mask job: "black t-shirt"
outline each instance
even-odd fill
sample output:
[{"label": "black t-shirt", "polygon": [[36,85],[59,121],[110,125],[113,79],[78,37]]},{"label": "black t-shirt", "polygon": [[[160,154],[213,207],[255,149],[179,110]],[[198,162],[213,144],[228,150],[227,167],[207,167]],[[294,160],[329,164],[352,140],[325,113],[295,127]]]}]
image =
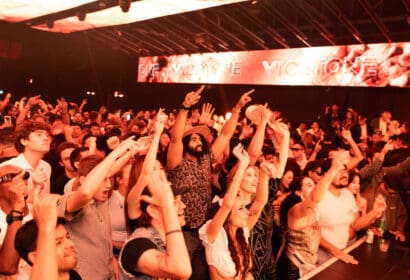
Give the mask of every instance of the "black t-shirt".
[{"label": "black t-shirt", "polygon": [[122,252],[121,259],[121,264],[124,269],[129,273],[137,277],[142,275],[144,275],[136,270],[136,265],[139,259],[144,252],[150,249],[157,249],[157,247],[150,239],[146,238],[136,238],[125,245]]}]

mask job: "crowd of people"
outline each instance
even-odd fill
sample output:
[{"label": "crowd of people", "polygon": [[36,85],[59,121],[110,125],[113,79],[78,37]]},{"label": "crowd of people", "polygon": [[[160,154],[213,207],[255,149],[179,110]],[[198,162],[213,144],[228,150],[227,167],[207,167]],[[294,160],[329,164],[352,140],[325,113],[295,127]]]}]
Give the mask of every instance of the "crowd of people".
[{"label": "crowd of people", "polygon": [[0,279],[233,279],[238,280],[261,279],[298,279],[332,256],[352,265],[360,265],[357,260],[343,250],[368,229],[378,235],[404,242],[410,239],[408,216],[410,209],[410,159],[407,124],[394,120],[390,111],[381,112],[380,117],[370,120],[349,107],[343,114],[338,104],[331,105],[311,123],[301,122],[296,125],[289,123],[280,112],[270,110],[268,105],[251,104],[253,90],[243,93],[225,121],[215,116],[212,104],[200,104],[205,86],[187,93],[179,109],[111,112],[104,105],[97,111],[87,111],[87,99],[78,104],[60,98],[53,105],[36,96],[14,100],[8,93],[0,104]]}]

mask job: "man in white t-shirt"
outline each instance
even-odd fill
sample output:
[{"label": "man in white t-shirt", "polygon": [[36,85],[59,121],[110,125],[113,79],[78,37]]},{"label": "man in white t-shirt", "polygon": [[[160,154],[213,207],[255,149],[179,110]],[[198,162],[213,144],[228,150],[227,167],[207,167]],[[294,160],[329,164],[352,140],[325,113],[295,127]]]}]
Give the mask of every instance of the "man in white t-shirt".
[{"label": "man in white t-shirt", "polygon": [[345,169],[340,172],[332,182],[328,190],[325,194],[318,206],[317,213],[319,222],[321,226],[322,236],[320,246],[324,251],[319,250],[319,263],[323,263],[327,259],[334,256],[347,263],[357,264],[358,262],[354,257],[342,251],[347,245],[349,241],[349,228],[353,228],[356,232],[367,227],[373,223],[377,218],[381,216],[386,207],[385,201],[381,199],[376,200],[373,209],[365,215],[360,216],[355,201],[353,194],[346,189],[348,182],[348,171]]},{"label": "man in white t-shirt", "polygon": [[[45,193],[50,193],[50,185],[51,167],[47,162],[42,159],[46,153],[50,150],[50,146],[51,140],[49,134],[51,127],[46,123],[30,120],[26,120],[16,128],[14,142],[16,150],[20,153],[17,157],[13,158],[2,163],[1,166],[8,165],[16,166],[30,173],[31,177],[35,176],[41,180],[45,179],[45,185],[43,191]],[[31,190],[33,184],[30,177],[28,184],[29,190]]]}]

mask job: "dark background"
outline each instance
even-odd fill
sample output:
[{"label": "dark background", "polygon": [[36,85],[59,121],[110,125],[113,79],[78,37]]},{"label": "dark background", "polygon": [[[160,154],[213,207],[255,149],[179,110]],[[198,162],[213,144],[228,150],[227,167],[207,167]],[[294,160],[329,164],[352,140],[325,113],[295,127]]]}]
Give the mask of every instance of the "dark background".
[{"label": "dark background", "polygon": [[[55,99],[64,96],[79,103],[84,97],[89,99],[88,110],[95,109],[102,104],[108,105],[109,109],[121,108],[125,109],[132,108],[136,110],[162,107],[170,109],[180,105],[186,92],[196,89],[200,85],[186,84],[137,84],[137,55],[127,54],[106,45],[90,39],[87,32],[79,32],[71,34],[57,34],[39,31],[7,23],[0,22],[0,88],[13,94],[13,100],[23,96],[41,94],[43,98],[55,102]],[[228,112],[243,92],[255,87],[255,92],[252,96],[254,104],[268,102],[271,109],[280,110],[291,121],[314,120],[317,115],[323,112],[326,105],[337,103],[344,109],[351,107],[370,117],[374,117],[383,109],[391,110],[394,118],[403,121],[410,120],[410,88],[379,88],[272,86],[232,85],[208,85],[204,92],[202,101],[211,101],[219,114]],[[114,98],[113,93],[116,89],[122,91],[125,95],[123,99]],[[84,93],[90,89],[96,92],[96,96],[88,96]],[[29,83],[29,78],[33,78],[33,84]]]}]

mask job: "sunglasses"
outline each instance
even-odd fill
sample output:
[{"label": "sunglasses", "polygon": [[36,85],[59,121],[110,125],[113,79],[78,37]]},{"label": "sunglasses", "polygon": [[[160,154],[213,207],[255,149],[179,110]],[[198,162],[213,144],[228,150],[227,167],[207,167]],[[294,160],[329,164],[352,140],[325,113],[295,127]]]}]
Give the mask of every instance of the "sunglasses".
[{"label": "sunglasses", "polygon": [[[15,176],[16,178],[16,176],[21,173],[10,173],[2,176],[0,176],[0,184],[3,183],[7,182],[11,182]],[[24,171],[24,173],[22,177],[23,180],[27,180],[30,176],[30,173],[26,171]]]},{"label": "sunglasses", "polygon": [[322,176],[323,174],[323,172],[321,171],[314,171],[318,176]]},{"label": "sunglasses", "polygon": [[292,151],[298,151],[303,150],[303,148],[291,148]]}]

